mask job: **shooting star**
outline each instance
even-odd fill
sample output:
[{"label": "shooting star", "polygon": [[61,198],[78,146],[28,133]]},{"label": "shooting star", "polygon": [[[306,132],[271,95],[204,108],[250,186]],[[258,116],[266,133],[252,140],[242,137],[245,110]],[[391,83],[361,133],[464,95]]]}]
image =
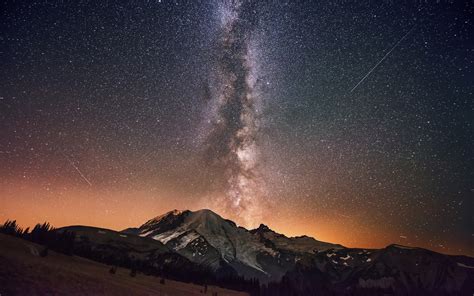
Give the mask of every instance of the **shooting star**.
[{"label": "shooting star", "polygon": [[390,50],[383,56],[381,60],[378,61],[373,68],[371,68],[369,72],[352,88],[350,92],[351,93],[355,90],[356,90],[359,85],[364,82],[367,77],[384,61],[399,44],[411,33],[416,26],[415,24],[404,36],[400,38]]},{"label": "shooting star", "polygon": [[336,212],[336,215],[340,216],[344,218],[351,218],[351,216]]},{"label": "shooting star", "polygon": [[68,158],[66,154],[61,151],[61,154],[66,158],[69,163],[80,175],[83,180],[88,183],[89,186],[92,186],[92,184],[85,176],[75,164]]}]

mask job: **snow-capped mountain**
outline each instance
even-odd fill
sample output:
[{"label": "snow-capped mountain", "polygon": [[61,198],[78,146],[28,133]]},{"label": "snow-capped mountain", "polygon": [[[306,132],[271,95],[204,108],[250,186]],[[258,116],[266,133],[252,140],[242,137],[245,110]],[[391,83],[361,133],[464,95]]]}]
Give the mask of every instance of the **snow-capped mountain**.
[{"label": "snow-capped mountain", "polygon": [[133,233],[143,237],[149,237],[161,242],[171,249],[184,256],[194,262],[208,266],[215,270],[221,269],[232,270],[238,274],[248,277],[257,277],[262,280],[279,280],[284,273],[291,269],[302,256],[329,249],[339,249],[343,246],[318,241],[312,238],[306,237],[289,238],[273,231],[263,225],[257,229],[249,231],[209,210],[189,211],[179,211],[175,210],[150,220],[138,228],[128,229],[123,232]]}]

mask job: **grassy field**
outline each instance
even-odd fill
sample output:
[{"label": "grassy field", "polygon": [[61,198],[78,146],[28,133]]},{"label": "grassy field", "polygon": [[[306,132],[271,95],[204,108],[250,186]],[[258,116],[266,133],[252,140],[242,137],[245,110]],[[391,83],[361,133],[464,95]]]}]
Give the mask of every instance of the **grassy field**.
[{"label": "grassy field", "polygon": [[[160,278],[139,274],[135,277],[130,277],[130,270],[119,268],[114,275],[109,272],[110,266],[99,263],[80,257],[63,255],[50,250],[45,258],[38,255],[45,247],[20,239],[0,234],[0,296],[21,295],[171,295],[204,295],[202,286],[173,281],[165,279],[165,283],[160,285]],[[212,295],[217,292],[217,296],[230,295],[228,296],[247,295],[246,293],[237,292],[216,287],[209,286],[206,295]]]}]

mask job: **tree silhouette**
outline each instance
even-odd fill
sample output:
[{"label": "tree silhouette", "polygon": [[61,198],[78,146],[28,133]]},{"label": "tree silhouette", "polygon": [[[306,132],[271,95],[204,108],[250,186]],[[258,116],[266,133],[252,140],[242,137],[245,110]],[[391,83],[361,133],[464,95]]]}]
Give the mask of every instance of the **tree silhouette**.
[{"label": "tree silhouette", "polygon": [[20,237],[23,235],[23,230],[17,225],[16,220],[7,220],[0,228],[0,233],[3,233],[9,235]]}]

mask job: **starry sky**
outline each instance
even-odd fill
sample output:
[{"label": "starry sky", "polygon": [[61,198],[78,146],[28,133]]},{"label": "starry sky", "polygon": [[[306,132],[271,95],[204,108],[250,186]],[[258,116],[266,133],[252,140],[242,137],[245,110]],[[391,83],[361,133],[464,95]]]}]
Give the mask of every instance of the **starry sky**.
[{"label": "starry sky", "polygon": [[382,247],[392,243],[424,247],[446,253],[474,255],[474,169],[473,108],[474,74],[473,1],[361,1],[152,0],[146,1],[3,1],[0,16],[0,220],[15,219],[26,227],[46,220],[57,226],[76,224],[99,226],[118,230],[138,225],[168,210],[209,208],[249,229],[264,223],[284,235],[306,235],[352,247]]}]

